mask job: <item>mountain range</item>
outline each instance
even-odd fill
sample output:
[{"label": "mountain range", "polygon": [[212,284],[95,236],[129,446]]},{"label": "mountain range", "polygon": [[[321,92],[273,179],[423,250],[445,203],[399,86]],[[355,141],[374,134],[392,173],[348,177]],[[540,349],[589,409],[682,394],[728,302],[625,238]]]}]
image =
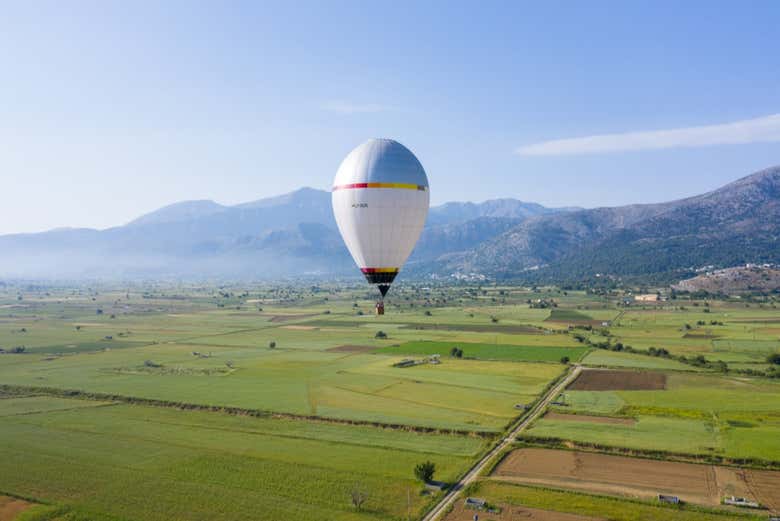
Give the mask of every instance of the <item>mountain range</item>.
[{"label": "mountain range", "polygon": [[[453,202],[431,208],[425,230],[404,271],[408,277],[461,274],[483,275],[492,278],[543,281],[580,280],[596,276],[647,277],[668,280],[689,276],[696,267],[706,265],[725,267],[751,262],[780,262],[780,166],[754,173],[709,193],[670,202],[594,209],[552,208],[513,199],[497,199],[481,203]],[[305,188],[287,194],[228,207],[209,200],[179,202],[142,216],[122,226],[101,230],[64,228],[41,233],[0,236],[0,278],[88,279],[98,278],[257,279],[305,275],[329,277],[354,274],[356,270],[340,238],[331,212],[329,192]]]}]

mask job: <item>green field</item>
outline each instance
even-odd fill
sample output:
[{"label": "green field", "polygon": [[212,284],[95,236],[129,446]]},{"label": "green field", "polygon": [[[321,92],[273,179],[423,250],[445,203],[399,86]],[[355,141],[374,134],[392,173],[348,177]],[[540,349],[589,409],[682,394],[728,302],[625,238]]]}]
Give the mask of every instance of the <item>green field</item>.
[{"label": "green field", "polygon": [[704,369],[682,363],[675,360],[630,353],[597,349],[589,352],[584,359],[583,363],[590,366],[621,367],[644,369],[659,369],[683,371],[703,371]]},{"label": "green field", "polygon": [[[209,359],[192,356],[192,350],[203,349],[197,345],[176,343],[114,350],[79,356],[65,356],[46,361],[34,356],[17,356],[0,367],[0,382],[11,385],[52,387],[170,401],[243,408],[292,414],[464,430],[498,431],[517,415],[514,403],[532,401],[550,380],[562,372],[561,365],[524,363],[500,364],[485,361],[447,360],[437,366],[420,366],[403,369],[391,367],[402,357],[367,354],[355,354],[296,349],[252,349],[211,346]],[[145,367],[145,360],[151,360],[160,367]]]},{"label": "green field", "polygon": [[455,346],[463,351],[463,357],[490,360],[549,362],[558,362],[564,355],[574,361],[579,360],[588,349],[584,347],[526,346],[503,344],[421,341],[407,342],[398,346],[386,346],[374,351],[376,353],[399,355],[430,355],[437,354],[443,357],[449,357],[451,349]]},{"label": "green field", "polygon": [[[484,446],[480,438],[416,433],[322,423],[229,416],[220,414],[127,405],[88,407],[90,402],[71,400],[67,410],[61,410],[69,400],[35,397],[0,400],[0,473],[3,491],[20,491],[68,506],[85,515],[106,513],[124,519],[234,519],[259,517],[265,519],[393,519],[405,512],[407,488],[415,487],[412,469],[419,461],[430,460],[435,462],[443,480],[452,480]],[[349,490],[357,482],[370,493],[363,515],[355,514],[349,502]],[[425,499],[415,493],[413,507],[417,512],[425,503]]]},{"label": "green field", "polygon": [[581,391],[567,390],[564,395],[566,405],[555,409],[561,412],[626,416],[637,419],[635,425],[617,425],[564,420],[542,419],[529,431],[529,435],[560,438],[592,443],[642,449],[697,454],[711,454],[734,458],[751,458],[761,460],[780,461],[780,381],[741,377],[667,372],[667,390],[649,391]]}]

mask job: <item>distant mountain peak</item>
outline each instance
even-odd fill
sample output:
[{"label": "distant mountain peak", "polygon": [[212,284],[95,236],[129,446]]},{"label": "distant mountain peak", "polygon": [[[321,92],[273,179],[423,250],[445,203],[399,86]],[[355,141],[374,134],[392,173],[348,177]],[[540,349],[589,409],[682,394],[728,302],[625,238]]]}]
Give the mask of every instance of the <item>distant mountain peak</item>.
[{"label": "distant mountain peak", "polygon": [[228,208],[211,200],[190,200],[171,204],[137,218],[130,222],[127,226],[134,226],[165,223],[181,221],[200,218],[220,212]]},{"label": "distant mountain peak", "polygon": [[330,205],[330,193],[326,191],[309,187],[302,187],[291,192],[284,194],[256,200],[240,204],[235,206],[237,208],[266,208],[298,202],[301,203],[307,203],[322,204],[326,202]]}]

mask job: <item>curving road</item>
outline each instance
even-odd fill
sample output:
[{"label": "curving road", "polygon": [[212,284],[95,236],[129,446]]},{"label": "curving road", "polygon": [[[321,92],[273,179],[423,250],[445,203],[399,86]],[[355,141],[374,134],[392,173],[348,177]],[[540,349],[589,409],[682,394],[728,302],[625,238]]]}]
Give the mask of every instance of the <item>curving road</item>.
[{"label": "curving road", "polygon": [[421,521],[433,521],[439,518],[458,498],[463,488],[475,481],[480,474],[504,448],[513,442],[515,437],[527,428],[547,407],[581,372],[582,367],[578,364],[571,367],[568,374],[555,386],[546,393],[529,414],[523,417],[512,429],[508,435],[501,440],[461,478],[461,480],[451,487],[448,492],[434,508],[423,517]]}]

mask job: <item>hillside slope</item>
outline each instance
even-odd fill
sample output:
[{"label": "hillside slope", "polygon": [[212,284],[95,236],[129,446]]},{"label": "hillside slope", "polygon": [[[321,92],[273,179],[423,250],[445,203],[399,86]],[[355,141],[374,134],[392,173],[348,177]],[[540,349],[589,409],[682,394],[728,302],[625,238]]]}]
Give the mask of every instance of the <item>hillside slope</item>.
[{"label": "hillside slope", "polygon": [[532,271],[534,278],[560,279],[588,277],[594,274],[633,275],[672,273],[703,265],[731,266],[751,262],[777,262],[780,258],[780,166],[755,173],[709,193],[668,203],[592,209],[530,218],[480,246],[471,253],[440,264],[437,269],[447,271],[480,271],[499,277],[517,277]]}]

